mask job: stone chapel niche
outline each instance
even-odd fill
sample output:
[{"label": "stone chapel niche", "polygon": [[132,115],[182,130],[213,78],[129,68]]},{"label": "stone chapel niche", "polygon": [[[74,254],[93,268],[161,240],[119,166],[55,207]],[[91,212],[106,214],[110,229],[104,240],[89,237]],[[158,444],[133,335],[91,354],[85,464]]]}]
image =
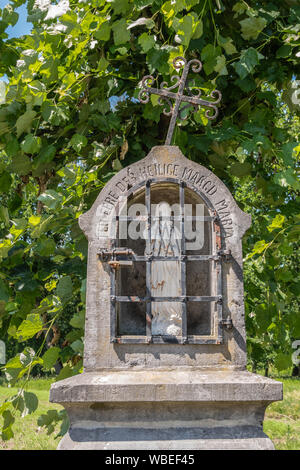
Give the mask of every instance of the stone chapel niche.
[{"label": "stone chapel niche", "polygon": [[[132,191],[127,200],[127,211],[125,206],[119,207],[119,222],[115,246],[130,250],[134,255],[126,256],[115,271],[114,288],[115,299],[114,310],[116,319],[115,330],[118,342],[145,342],[151,333],[151,342],[177,342],[200,343],[218,342],[218,305],[217,301],[218,289],[218,264],[214,257],[219,249],[216,245],[214,214],[202,197],[190,188],[177,182],[150,182],[147,199],[145,186]],[[170,246],[161,248],[160,242],[150,242],[150,254],[147,250],[147,206],[151,204],[151,240],[157,228],[171,235]],[[182,219],[180,207],[185,204],[184,243],[181,242]],[[166,301],[158,302],[152,300],[150,309],[148,297],[172,297]],[[126,224],[127,239],[121,238],[125,235],[121,223]],[[151,324],[147,326],[148,312],[152,318]],[[188,229],[193,231],[194,240],[192,239]],[[160,207],[165,211],[165,216],[161,215]],[[142,216],[143,220],[133,220]],[[197,244],[194,243],[197,231]]]}]

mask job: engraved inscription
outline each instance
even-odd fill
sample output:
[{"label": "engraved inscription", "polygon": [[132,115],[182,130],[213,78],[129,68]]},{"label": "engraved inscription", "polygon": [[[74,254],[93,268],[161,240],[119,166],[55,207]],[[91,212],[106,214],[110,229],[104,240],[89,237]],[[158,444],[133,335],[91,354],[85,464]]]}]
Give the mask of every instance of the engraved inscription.
[{"label": "engraved inscription", "polygon": [[[187,166],[182,166],[176,163],[150,163],[152,164],[138,166],[134,168],[130,167],[127,168],[127,174],[122,176],[115,184],[114,190],[110,191],[101,205],[97,210],[97,214],[98,220],[96,232],[98,237],[108,236],[110,224],[110,220],[116,205],[120,198],[125,197],[126,192],[132,187],[139,183],[152,178],[158,178],[162,177],[178,179],[178,182],[185,181],[192,185],[195,189],[209,196],[217,196],[218,187],[216,183],[208,176]],[[216,211],[220,218],[225,237],[229,237],[233,235],[233,223],[228,202],[223,199],[221,199],[214,204]]]}]

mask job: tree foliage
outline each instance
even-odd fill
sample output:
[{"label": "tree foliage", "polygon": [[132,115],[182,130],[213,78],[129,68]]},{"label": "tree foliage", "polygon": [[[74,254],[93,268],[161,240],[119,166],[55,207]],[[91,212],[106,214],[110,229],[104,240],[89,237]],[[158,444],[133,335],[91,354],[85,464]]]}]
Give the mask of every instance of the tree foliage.
[{"label": "tree foliage", "polygon": [[[58,0],[27,0],[28,21],[33,25],[30,35],[9,39],[5,30],[18,21],[17,7],[23,4],[24,0],[12,0],[0,13],[0,74],[8,76],[8,83],[0,82],[0,318],[2,337],[26,347],[9,360],[5,367],[6,379],[13,383],[30,374],[36,366],[49,372],[59,361],[63,366],[57,379],[81,372],[82,362],[87,243],[77,224],[78,217],[89,208],[104,185],[120,168],[144,157],[153,145],[163,144],[168,123],[155,97],[144,107],[137,102],[138,85],[143,76],[150,73],[169,83],[174,72],[172,61],[179,54],[187,59],[200,58],[203,62],[203,72],[194,77],[193,86],[199,87],[207,97],[214,88],[221,90],[223,96],[218,121],[209,123],[202,109],[178,125],[173,143],[179,146],[187,157],[208,167],[220,177],[234,194],[241,208],[253,215],[253,224],[244,239],[245,255],[245,284],[249,354],[252,363],[273,363],[281,370],[291,365],[291,341],[300,337],[299,293],[300,283],[298,260],[299,212],[299,96],[295,80],[299,75],[299,27],[300,6],[296,0],[249,1],[209,0],[109,0]],[[17,396],[3,403],[0,409],[3,419],[3,440],[13,437],[14,414],[34,412],[37,400],[22,387]],[[58,420],[64,418],[63,431],[66,427],[65,415],[53,411],[42,418],[40,424],[51,430]],[[61,321],[70,307],[72,313],[68,326]]]}]

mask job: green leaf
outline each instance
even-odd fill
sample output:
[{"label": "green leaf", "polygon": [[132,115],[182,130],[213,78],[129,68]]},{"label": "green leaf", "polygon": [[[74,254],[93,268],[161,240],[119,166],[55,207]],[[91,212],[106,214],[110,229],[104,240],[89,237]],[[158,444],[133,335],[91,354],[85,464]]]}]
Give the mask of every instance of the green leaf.
[{"label": "green leaf", "polygon": [[22,150],[26,153],[32,153],[30,154],[38,153],[39,150],[41,146],[41,138],[39,137],[37,137],[31,134],[28,134],[25,138],[21,144],[21,146]]},{"label": "green leaf", "polygon": [[219,73],[219,75],[228,75],[228,71],[226,65],[226,59],[224,55],[220,55],[222,56],[217,57],[217,62],[214,68],[215,71]]},{"label": "green leaf", "polygon": [[145,25],[148,29],[152,29],[155,25],[154,21],[150,18],[146,18],[143,17],[139,18],[135,21],[129,24],[127,28],[128,30],[136,27]]},{"label": "green leaf", "polygon": [[0,193],[6,193],[9,191],[12,181],[11,175],[9,173],[5,172],[3,172],[0,176]]},{"label": "green leaf", "polygon": [[175,30],[177,34],[175,37],[176,42],[178,42],[183,45],[188,46],[193,35],[193,28],[194,18],[190,13],[179,20],[173,22],[173,27]]},{"label": "green leaf", "polygon": [[153,48],[155,44],[155,40],[154,36],[150,35],[146,33],[143,33],[138,39],[138,43],[139,43],[144,53],[147,53],[149,50]]},{"label": "green leaf", "polygon": [[15,335],[19,342],[20,341],[25,341],[33,337],[37,333],[43,329],[43,324],[42,322],[39,314],[29,314],[25,320],[21,323],[17,330]]},{"label": "green leaf", "polygon": [[75,353],[81,354],[83,357],[83,352],[84,348],[83,341],[80,339],[76,339],[71,345],[71,347]]},{"label": "green leaf", "polygon": [[[80,153],[81,149],[87,145],[87,139],[85,136],[78,134],[74,134],[71,139],[70,143],[72,147],[76,152]],[[103,58],[99,60],[101,61]],[[105,59],[104,60],[105,62]]]},{"label": "green leaf", "polygon": [[20,355],[18,355],[8,361],[5,365],[5,368],[8,369],[12,368],[13,369],[21,369],[23,366],[20,360]]},{"label": "green leaf", "polygon": [[14,173],[15,173],[19,175],[27,175],[31,170],[31,161],[29,157],[20,153],[15,156],[14,156],[10,165],[9,164],[9,169]]},{"label": "green leaf", "polygon": [[201,19],[199,19],[196,23],[193,28],[193,32],[192,39],[198,39],[202,36],[203,32],[203,23]]},{"label": "green leaf", "polygon": [[168,51],[164,48],[159,48],[161,49],[150,49],[147,55],[147,60],[149,67],[150,72],[153,73],[156,71],[158,71],[162,73],[168,73],[169,71],[169,65],[168,63],[169,55]]},{"label": "green leaf", "polygon": [[278,371],[284,370],[287,369],[292,366],[292,359],[291,354],[285,354],[281,352],[276,356],[274,363],[275,366]]},{"label": "green leaf", "polygon": [[34,238],[39,238],[41,235],[49,230],[54,222],[54,215],[49,215],[51,216],[43,216],[41,222],[35,226],[31,233],[31,237]]},{"label": "green leaf", "polygon": [[268,327],[270,324],[272,320],[272,316],[267,304],[263,303],[259,305],[258,305],[255,310],[255,317],[258,324],[260,328],[261,329],[265,331]]},{"label": "green leaf", "polygon": [[293,156],[294,152],[297,153],[296,151],[298,143],[296,142],[288,142],[282,146],[281,154],[284,162],[286,166],[293,166],[294,162],[294,160]]},{"label": "green leaf", "polygon": [[18,395],[17,395],[10,400],[12,400],[12,404],[15,410],[18,410],[21,414],[23,413],[25,404],[24,403],[23,393],[22,392],[20,393],[19,391]]},{"label": "green leaf", "polygon": [[9,157],[13,157],[17,154],[20,149],[18,141],[14,136],[11,136],[10,140],[9,141],[5,147],[5,151],[6,153]]},{"label": "green leaf", "polygon": [[67,302],[72,298],[73,292],[73,287],[72,280],[70,276],[63,276],[59,281],[56,289],[56,293],[60,298],[63,304]]},{"label": "green leaf", "polygon": [[218,38],[218,42],[220,46],[224,49],[227,55],[231,55],[238,52],[233,42],[232,38],[229,37],[225,38],[223,38],[219,33]]},{"label": "green leaf", "polygon": [[63,199],[62,195],[53,190],[46,190],[45,192],[40,195],[37,199],[41,201],[44,205],[50,209],[57,209],[61,204]]},{"label": "green leaf", "polygon": [[5,441],[10,439],[13,438],[14,435],[12,430],[12,426],[15,420],[10,410],[6,409],[2,414],[3,420],[4,420],[2,428],[2,439]]},{"label": "green leaf", "polygon": [[250,163],[246,162],[244,163],[240,163],[236,162],[230,167],[230,171],[234,176],[241,177],[251,174],[252,167]]},{"label": "green leaf", "polygon": [[3,301],[7,302],[9,300],[10,296],[10,291],[8,286],[0,277],[0,301]]},{"label": "green leaf", "polygon": [[41,414],[38,419],[38,425],[42,427],[43,426],[47,426],[54,422],[56,423],[58,420],[59,419],[58,412],[57,410],[48,410],[46,414]]},{"label": "green leaf", "polygon": [[42,358],[43,362],[43,368],[47,370],[51,369],[56,363],[59,357],[60,352],[60,348],[56,347],[51,347],[45,352]]},{"label": "green leaf", "polygon": [[208,44],[202,49],[201,54],[201,59],[203,62],[203,67],[206,74],[209,75],[213,73],[214,69],[217,65],[217,58],[222,55],[221,51],[221,47],[217,46],[216,48],[213,44]]},{"label": "green leaf", "polygon": [[129,42],[131,36],[130,32],[127,28],[127,24],[125,19],[123,18],[113,23],[113,26],[112,26],[114,41],[115,46]]},{"label": "green leaf", "polygon": [[36,361],[41,362],[41,359],[37,357],[35,352],[32,348],[26,347],[20,354],[20,361],[22,365],[22,367],[26,367]]},{"label": "green leaf", "polygon": [[239,74],[240,78],[243,79],[249,74],[253,73],[253,72],[255,68],[264,57],[263,55],[257,52],[254,48],[250,47],[249,49],[243,51],[241,55],[240,61],[233,64],[233,66],[238,74]]},{"label": "green leaf", "polygon": [[14,11],[14,7],[12,5],[8,4],[7,4],[3,10],[2,13],[2,18],[3,22],[7,23],[13,26],[17,23],[19,18],[19,14],[18,13]]},{"label": "green leaf", "polygon": [[111,28],[109,24],[109,22],[105,22],[101,24],[99,28],[95,33],[94,31],[94,37],[95,35],[96,39],[104,41],[109,41],[110,37]]},{"label": "green leaf", "polygon": [[70,321],[70,325],[76,328],[84,329],[85,321],[85,313],[84,311],[80,311],[80,312],[75,314]]},{"label": "green leaf", "polygon": [[53,255],[55,251],[56,247],[56,245],[53,239],[46,238],[42,238],[38,240],[36,248],[36,252],[41,256],[45,256],[47,257]]},{"label": "green leaf", "polygon": [[274,176],[274,180],[276,184],[278,184],[283,187],[289,187],[289,186],[296,190],[300,190],[300,184],[299,179],[296,175],[293,168],[289,168],[286,170],[278,173]]},{"label": "green leaf", "polygon": [[119,159],[117,158],[113,160],[112,165],[114,170],[116,171],[120,171],[123,167]]},{"label": "green leaf", "polygon": [[267,21],[263,18],[259,17],[250,17],[239,22],[241,26],[242,31],[242,35],[245,40],[256,39],[261,32],[265,27],[267,25]]},{"label": "green leaf", "polygon": [[136,7],[138,10],[142,10],[150,5],[152,5],[153,1],[151,0],[135,0],[135,2],[134,2],[136,6]]},{"label": "green leaf", "polygon": [[9,225],[9,213],[8,208],[3,205],[1,205],[0,208],[0,220],[2,220],[7,228]]},{"label": "green leaf", "polygon": [[24,396],[23,394],[24,400],[24,409],[22,413],[22,417],[25,417],[26,415],[34,413],[38,407],[38,399],[37,395],[31,392],[24,391]]},{"label": "green leaf", "polygon": [[18,118],[16,122],[17,136],[18,138],[22,133],[26,132],[29,133],[31,129],[32,123],[33,120],[36,115],[36,112],[32,110],[28,110],[22,115]]},{"label": "green leaf", "polygon": [[60,430],[56,437],[60,437],[65,435],[68,431],[70,424],[67,412],[65,411],[67,410],[62,410],[59,412],[59,416],[62,420],[62,423],[60,429]]},{"label": "green leaf", "polygon": [[252,258],[255,254],[259,254],[263,252],[268,246],[268,243],[265,242],[265,240],[261,240],[257,242],[256,242],[253,249],[251,253],[247,255],[247,259],[248,259]]},{"label": "green leaf", "polygon": [[289,45],[283,45],[277,50],[276,55],[277,58],[286,58],[290,56],[292,51],[292,47]]},{"label": "green leaf", "polygon": [[268,231],[271,232],[276,229],[278,228],[282,228],[282,226],[285,221],[285,216],[280,214],[279,214],[273,219],[271,224],[267,226]]},{"label": "green leaf", "polygon": [[59,381],[70,377],[73,376],[73,371],[69,365],[68,364],[62,368],[60,372],[56,378],[56,381]]},{"label": "green leaf", "polygon": [[41,216],[37,216],[33,215],[28,219],[29,224],[34,226],[38,225],[41,221]]},{"label": "green leaf", "polygon": [[[101,58],[98,63],[98,70],[104,72],[107,68],[109,64],[109,61],[106,60],[105,57],[101,57]],[[86,139],[86,143],[85,146],[87,144],[87,140]],[[79,147],[76,144],[75,145],[77,147]],[[77,152],[78,150],[75,148],[75,149]],[[74,148],[74,144],[73,146],[72,144],[73,148]],[[72,138],[73,139],[74,135]],[[85,136],[80,136],[83,137]]]}]

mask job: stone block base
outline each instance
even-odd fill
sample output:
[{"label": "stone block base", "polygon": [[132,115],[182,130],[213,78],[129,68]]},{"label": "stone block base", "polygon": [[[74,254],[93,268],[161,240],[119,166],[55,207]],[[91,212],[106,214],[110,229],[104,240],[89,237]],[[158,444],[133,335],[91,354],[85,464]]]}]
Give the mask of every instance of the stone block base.
[{"label": "stone block base", "polygon": [[70,420],[70,429],[59,445],[59,449],[143,450],[229,450],[248,449],[253,450],[274,449],[272,442],[263,432],[262,427],[266,407],[273,401],[282,400],[282,383],[246,372],[185,370],[181,371],[141,370],[139,371],[123,371],[86,373],[58,382],[51,387],[50,400],[62,404],[67,410]]}]

